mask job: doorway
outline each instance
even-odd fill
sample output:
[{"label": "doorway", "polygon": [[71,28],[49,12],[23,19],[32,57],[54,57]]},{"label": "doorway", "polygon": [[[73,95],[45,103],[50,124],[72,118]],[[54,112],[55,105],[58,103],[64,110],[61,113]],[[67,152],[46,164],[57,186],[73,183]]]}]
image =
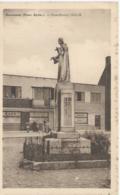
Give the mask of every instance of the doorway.
[{"label": "doorway", "polygon": [[100,115],[95,115],[95,127],[99,129],[101,128],[101,119]]},{"label": "doorway", "polygon": [[30,113],[28,112],[21,112],[21,130],[26,130],[26,123],[29,123]]}]

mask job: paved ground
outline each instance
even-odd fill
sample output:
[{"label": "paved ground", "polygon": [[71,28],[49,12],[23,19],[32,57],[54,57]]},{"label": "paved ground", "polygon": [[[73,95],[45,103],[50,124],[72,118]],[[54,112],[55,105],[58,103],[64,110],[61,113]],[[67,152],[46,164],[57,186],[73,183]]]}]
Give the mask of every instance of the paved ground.
[{"label": "paved ground", "polygon": [[3,141],[3,155],[4,153],[3,160],[3,187],[5,188],[9,187],[10,188],[22,188],[26,187],[35,188],[43,187],[41,188],[48,187],[68,187],[91,188],[101,188],[105,184],[108,173],[108,169],[104,168],[96,169],[86,169],[56,170],[42,170],[39,172],[28,170],[26,170],[19,168],[19,162],[22,158],[22,148],[24,140],[24,138],[4,138]]},{"label": "paved ground", "polygon": [[3,133],[3,137],[6,138],[16,138],[14,137],[18,138],[27,137],[31,137],[32,136],[33,137],[47,135],[47,133],[40,132],[36,132],[30,131],[28,134],[27,131],[4,131]]},{"label": "paved ground", "polygon": [[[19,130],[21,131],[15,130],[17,131],[12,131],[4,130],[3,133],[3,137],[7,138],[12,137],[22,137],[37,136],[42,136],[47,134],[45,133],[40,131],[38,132],[29,131],[31,132],[27,133],[27,131]],[[77,132],[81,133],[79,134],[83,134],[87,131],[83,130],[84,131],[81,130]],[[110,132],[104,132],[104,133],[110,137]],[[98,133],[102,132],[104,131],[99,131],[100,132]],[[98,131],[96,132],[97,134],[98,132]]]}]

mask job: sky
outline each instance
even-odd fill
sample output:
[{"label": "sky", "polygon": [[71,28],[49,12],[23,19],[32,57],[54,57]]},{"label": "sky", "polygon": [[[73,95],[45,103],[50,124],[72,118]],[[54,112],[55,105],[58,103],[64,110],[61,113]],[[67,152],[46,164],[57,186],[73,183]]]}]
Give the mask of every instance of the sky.
[{"label": "sky", "polygon": [[9,74],[24,75],[44,77],[57,78],[58,65],[49,60],[53,56],[57,55],[55,49],[58,45],[57,41],[59,37],[63,37],[64,41],[68,46],[69,50],[70,66],[71,81],[74,82],[97,84],[98,81],[104,69],[105,65],[105,57],[110,55],[110,27],[111,29],[110,22],[110,10],[68,10],[4,10],[4,59],[3,74]]}]

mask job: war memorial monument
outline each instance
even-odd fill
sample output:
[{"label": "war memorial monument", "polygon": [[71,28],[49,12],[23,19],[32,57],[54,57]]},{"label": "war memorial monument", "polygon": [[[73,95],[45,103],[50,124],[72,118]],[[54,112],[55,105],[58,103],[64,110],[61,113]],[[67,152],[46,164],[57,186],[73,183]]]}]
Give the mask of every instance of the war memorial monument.
[{"label": "war memorial monument", "polygon": [[[24,168],[28,167],[34,170],[49,169],[57,169],[76,168],[80,168],[84,167],[84,168],[88,166],[94,166],[94,163],[90,165],[90,161],[88,164],[83,161],[81,163],[81,159],[83,160],[87,158],[89,161],[89,156],[91,155],[91,140],[85,138],[80,135],[79,131],[75,130],[74,119],[74,92],[73,85],[70,80],[70,71],[69,54],[67,45],[61,37],[58,40],[59,47],[55,49],[57,52],[57,56],[51,58],[54,64],[58,64],[58,75],[57,82],[55,90],[55,108],[54,112],[55,118],[55,129],[50,132],[51,133],[41,135],[36,137],[32,137],[28,136],[25,140],[23,148],[23,160],[22,164]],[[99,161],[97,166],[99,168]]]}]

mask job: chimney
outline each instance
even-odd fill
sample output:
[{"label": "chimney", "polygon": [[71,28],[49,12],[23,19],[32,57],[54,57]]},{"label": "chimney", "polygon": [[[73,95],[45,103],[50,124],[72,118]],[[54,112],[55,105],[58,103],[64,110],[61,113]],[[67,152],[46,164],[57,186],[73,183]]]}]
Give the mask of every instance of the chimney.
[{"label": "chimney", "polygon": [[111,66],[111,56],[107,56],[106,59],[106,66]]}]

